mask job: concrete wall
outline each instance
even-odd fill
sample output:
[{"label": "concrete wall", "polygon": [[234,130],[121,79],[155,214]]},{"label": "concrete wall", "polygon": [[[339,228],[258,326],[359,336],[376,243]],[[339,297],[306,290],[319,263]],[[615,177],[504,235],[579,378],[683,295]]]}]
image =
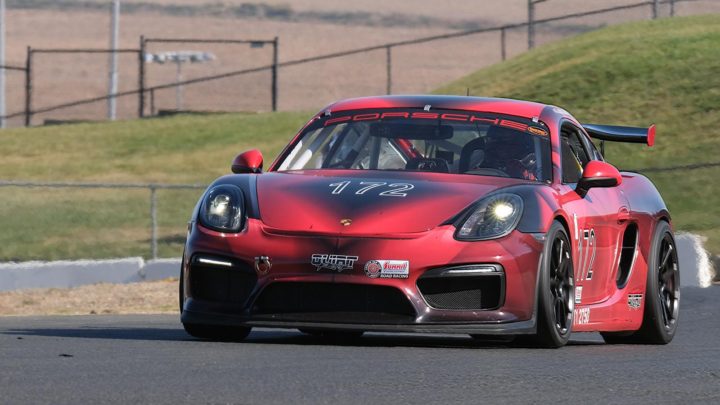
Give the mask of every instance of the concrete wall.
[{"label": "concrete wall", "polygon": [[181,259],[164,259],[145,261],[139,257],[119,259],[41,262],[37,261],[17,263],[0,263],[0,291],[6,291],[30,288],[66,288],[98,283],[126,283],[157,280],[172,277],[178,277]]}]

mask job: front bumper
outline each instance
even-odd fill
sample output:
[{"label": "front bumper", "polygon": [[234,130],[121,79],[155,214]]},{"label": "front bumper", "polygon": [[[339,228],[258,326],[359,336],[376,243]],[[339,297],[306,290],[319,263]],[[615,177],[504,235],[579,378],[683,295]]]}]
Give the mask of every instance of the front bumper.
[{"label": "front bumper", "polygon": [[[189,235],[183,266],[184,280],[182,322],[187,323],[264,327],[436,333],[505,334],[534,333],[537,273],[543,243],[532,235],[515,231],[506,237],[497,240],[461,243],[453,238],[454,227],[448,225],[420,234],[378,238],[288,234],[265,228],[259,220],[249,220],[247,228],[239,234],[222,234],[194,225]],[[451,304],[438,308],[438,300],[429,299],[423,280],[437,276],[449,267],[478,265],[498,268],[500,273],[484,275],[468,272],[469,277],[501,277],[496,296],[486,300],[496,305],[478,302],[463,309],[463,296],[455,295]],[[364,270],[365,263],[376,260],[409,260],[409,273],[406,278],[370,278]],[[351,268],[341,271],[319,270],[310,263],[312,254],[333,254],[359,257]],[[199,281],[212,271],[221,271],[198,265],[192,261],[199,256],[219,258],[233,264],[223,275],[206,282],[200,291]],[[256,258],[267,256],[272,264],[269,270],[255,265]],[[457,279],[472,284],[471,278]],[[310,295],[297,295],[308,290]],[[281,289],[288,286],[299,288]]]}]

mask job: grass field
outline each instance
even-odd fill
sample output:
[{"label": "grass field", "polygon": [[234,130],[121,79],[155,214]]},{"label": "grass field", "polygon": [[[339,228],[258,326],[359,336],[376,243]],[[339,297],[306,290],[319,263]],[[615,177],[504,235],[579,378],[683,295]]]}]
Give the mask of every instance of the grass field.
[{"label": "grass field", "polygon": [[[107,182],[207,184],[220,175],[228,174],[232,159],[241,151],[257,147],[264,153],[268,164],[308,118],[309,113],[270,113],[253,115],[183,116],[163,119],[8,130],[0,132],[0,141],[4,157],[0,162],[0,179],[6,179]],[[10,260],[119,257],[133,255],[148,256],[150,240],[149,190],[106,190],[0,187],[0,216],[3,230],[0,234],[0,261]],[[202,190],[159,190],[158,194],[159,250],[161,256],[178,257],[182,251],[185,224]]]},{"label": "grass field", "polygon": [[[607,29],[543,48],[454,82],[438,92],[464,94],[468,86],[474,94],[534,99],[567,107],[582,121],[637,125],[658,124],[657,146],[651,149],[638,145],[608,145],[608,159],[620,167],[635,169],[720,161],[720,80],[716,44],[720,42],[720,17],[710,16],[635,24]],[[311,113],[188,116],[104,124],[88,124],[0,131],[3,158],[0,162],[0,179],[54,181],[207,183],[228,171],[231,160],[241,150],[259,146],[269,163]],[[149,196],[147,191],[67,190],[0,188],[0,216],[4,230],[0,234],[0,260],[91,258],[149,254]],[[649,174],[660,189],[673,214],[677,228],[709,236],[709,249],[720,253],[720,195],[717,190],[720,167]],[[160,191],[158,205],[160,218],[161,256],[180,256],[186,223],[200,190],[186,191]]]}]

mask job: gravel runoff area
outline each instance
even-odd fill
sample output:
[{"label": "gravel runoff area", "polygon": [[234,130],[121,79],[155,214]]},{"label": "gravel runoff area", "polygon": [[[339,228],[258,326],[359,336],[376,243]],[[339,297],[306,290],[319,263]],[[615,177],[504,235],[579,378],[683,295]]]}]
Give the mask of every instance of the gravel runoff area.
[{"label": "gravel runoff area", "polygon": [[0,316],[62,315],[117,314],[171,314],[178,313],[178,279],[169,278],[160,281],[123,284],[113,284],[105,283],[72,288],[26,289],[0,293]]}]

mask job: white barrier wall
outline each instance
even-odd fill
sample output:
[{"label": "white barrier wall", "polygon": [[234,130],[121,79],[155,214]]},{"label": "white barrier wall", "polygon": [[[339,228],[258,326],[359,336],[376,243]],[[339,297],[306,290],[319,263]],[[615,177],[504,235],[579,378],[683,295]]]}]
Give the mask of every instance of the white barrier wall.
[{"label": "white barrier wall", "polygon": [[66,288],[98,283],[126,283],[157,280],[166,278],[179,276],[181,259],[160,259],[146,262],[139,257],[120,259],[42,262],[38,261],[15,263],[0,263],[0,291],[6,291],[30,288]]}]

